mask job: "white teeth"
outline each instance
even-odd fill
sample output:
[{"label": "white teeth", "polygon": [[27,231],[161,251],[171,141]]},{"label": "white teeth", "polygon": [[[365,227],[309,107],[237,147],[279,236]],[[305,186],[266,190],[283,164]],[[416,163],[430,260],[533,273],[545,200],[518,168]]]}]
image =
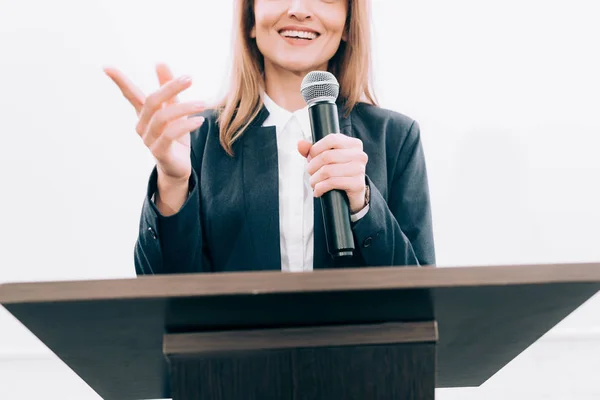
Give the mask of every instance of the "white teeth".
[{"label": "white teeth", "polygon": [[307,39],[311,40],[317,38],[318,35],[314,32],[301,31],[291,30],[285,30],[280,32],[281,35],[285,37],[291,37]]}]

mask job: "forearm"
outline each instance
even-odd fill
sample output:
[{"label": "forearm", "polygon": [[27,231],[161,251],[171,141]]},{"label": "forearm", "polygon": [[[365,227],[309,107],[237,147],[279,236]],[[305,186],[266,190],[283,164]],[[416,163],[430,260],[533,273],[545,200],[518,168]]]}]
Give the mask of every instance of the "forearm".
[{"label": "forearm", "polygon": [[195,173],[190,179],[189,194],[177,213],[167,216],[162,214],[157,205],[152,199],[153,194],[158,193],[157,174],[155,170],[151,176],[140,222],[140,230],[135,250],[135,265],[137,274],[163,274],[201,272],[209,268],[203,259],[203,241],[200,217],[200,196]]}]

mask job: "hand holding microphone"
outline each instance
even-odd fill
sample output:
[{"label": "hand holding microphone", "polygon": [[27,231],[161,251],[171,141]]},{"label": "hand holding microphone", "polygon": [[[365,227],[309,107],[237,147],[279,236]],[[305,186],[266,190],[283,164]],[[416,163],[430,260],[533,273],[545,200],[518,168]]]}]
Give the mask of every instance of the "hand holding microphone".
[{"label": "hand holding microphone", "polygon": [[368,157],[363,150],[363,145],[360,139],[337,133],[332,133],[315,143],[314,145],[307,141],[301,141],[298,146],[300,152],[308,161],[308,172],[311,176],[310,183],[314,190],[314,196],[319,197],[331,190],[344,190],[348,198],[350,213],[355,214],[362,210],[365,206],[365,174]]},{"label": "hand holding microphone", "polygon": [[310,181],[315,196],[321,199],[328,251],[333,258],[348,257],[353,255],[354,247],[353,233],[350,224],[350,213],[357,213],[365,207],[365,172],[368,159],[360,139],[350,137],[340,133],[336,100],[339,93],[339,85],[333,74],[323,71],[314,71],[306,75],[302,83],[302,94],[309,107],[309,113],[314,144],[304,141],[299,142],[298,150],[308,161],[308,171],[311,176]]},{"label": "hand holding microphone", "polygon": [[205,110],[205,104],[197,102],[178,103],[177,95],[191,86],[191,78],[184,76],[175,80],[167,65],[159,64],[157,68],[157,74],[161,87],[147,97],[121,72],[115,68],[109,67],[104,68],[105,72],[119,88],[124,96],[134,108],[139,118],[136,127],[136,131],[153,155],[157,162],[158,184],[157,206],[163,215],[171,215],[176,213],[184,203],[187,197],[189,178],[191,174],[190,141],[190,132],[201,126],[204,121],[203,117],[187,117]]}]

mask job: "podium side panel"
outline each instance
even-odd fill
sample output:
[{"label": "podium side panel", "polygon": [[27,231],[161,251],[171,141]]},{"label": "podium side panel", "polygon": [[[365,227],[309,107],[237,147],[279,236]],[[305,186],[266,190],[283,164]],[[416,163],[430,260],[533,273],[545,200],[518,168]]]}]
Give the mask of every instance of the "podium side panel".
[{"label": "podium side panel", "polygon": [[413,400],[433,400],[435,396],[435,343],[414,343],[412,344],[344,347],[321,349],[300,349],[295,351],[293,356],[294,376],[294,400],[335,399],[358,400],[366,399],[375,400],[390,400],[394,399]]}]

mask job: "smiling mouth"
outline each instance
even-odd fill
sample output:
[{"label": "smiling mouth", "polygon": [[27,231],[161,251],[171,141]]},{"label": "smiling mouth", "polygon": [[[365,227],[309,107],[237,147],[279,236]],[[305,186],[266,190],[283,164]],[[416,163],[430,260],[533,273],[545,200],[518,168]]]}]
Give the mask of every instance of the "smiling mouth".
[{"label": "smiling mouth", "polygon": [[287,30],[283,30],[278,33],[283,37],[286,38],[305,40],[310,41],[315,39],[319,37],[321,35],[317,33],[310,31]]}]

